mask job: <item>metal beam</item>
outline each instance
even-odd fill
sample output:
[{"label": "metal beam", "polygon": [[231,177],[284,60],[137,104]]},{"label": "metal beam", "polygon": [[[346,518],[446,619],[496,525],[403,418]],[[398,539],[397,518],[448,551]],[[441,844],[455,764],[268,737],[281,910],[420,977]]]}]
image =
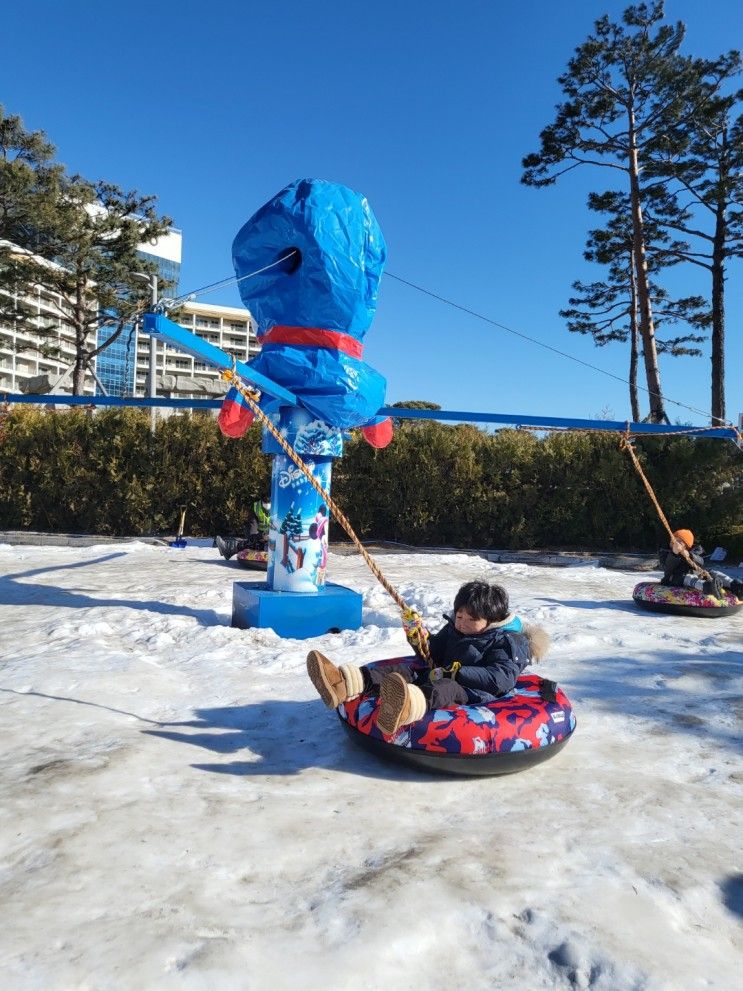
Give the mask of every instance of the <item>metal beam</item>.
[{"label": "metal beam", "polygon": [[[634,435],[667,435],[682,434],[686,436],[704,437],[738,441],[738,435],[732,427],[703,428],[696,425],[663,425],[622,421],[593,420],[530,416],[519,414],[503,414],[456,411],[384,407],[379,410],[379,415],[402,419],[430,419],[444,421],[503,424],[517,427],[522,426],[537,430],[570,429],[583,429],[608,432],[623,433],[627,430]],[[130,398],[91,396],[40,395],[0,393],[0,402],[23,404],[123,407],[161,407],[185,409],[220,409],[222,400],[134,397]]]},{"label": "metal beam", "polygon": [[[146,313],[143,322],[143,332],[178,350],[189,354],[201,362],[220,369],[231,369],[233,359],[231,355],[182,327],[161,314]],[[266,394],[292,406],[300,405],[298,398],[291,392],[265,376],[255,371],[242,361],[236,361],[235,371],[247,382]]]},{"label": "metal beam", "polygon": [[405,409],[393,407],[384,407],[378,414],[409,419],[431,419],[447,421],[509,424],[515,427],[525,426],[534,429],[580,429],[596,431],[621,432],[628,430],[632,434],[660,435],[681,433],[693,436],[710,436],[736,440],[736,431],[730,427],[703,427],[687,424],[674,425],[643,423],[623,421],[597,420],[524,415],[517,414],[477,413],[462,411],[416,409]]}]

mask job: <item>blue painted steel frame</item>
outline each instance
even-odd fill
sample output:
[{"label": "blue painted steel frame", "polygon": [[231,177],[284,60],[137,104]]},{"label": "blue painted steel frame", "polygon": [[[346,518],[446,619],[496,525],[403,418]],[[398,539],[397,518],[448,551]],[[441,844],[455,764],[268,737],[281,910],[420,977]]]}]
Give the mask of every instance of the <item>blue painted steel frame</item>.
[{"label": "blue painted steel frame", "polygon": [[[628,427],[631,434],[662,435],[682,432],[686,435],[720,439],[737,440],[737,433],[730,427],[705,428],[690,424],[670,425],[661,425],[623,421],[592,420],[528,416],[517,414],[497,414],[466,411],[426,410],[391,407],[383,407],[378,414],[401,419],[428,419],[459,422],[488,423],[539,428],[546,430],[572,427],[612,432],[624,432]],[[197,400],[166,398],[45,395],[34,395],[7,393],[0,393],[0,402],[23,404],[124,407],[148,408],[153,407],[189,409],[220,409],[222,400]]]},{"label": "blue painted steel frame", "polygon": [[[143,328],[144,333],[194,357],[204,363],[223,369],[229,369],[232,365],[232,356],[160,314],[149,313],[144,315]],[[241,377],[272,397],[294,406],[300,405],[296,396],[288,390],[259,373],[255,371],[242,361],[236,361],[236,370]]]},{"label": "blue painted steel frame", "polygon": [[[673,425],[506,414],[383,407],[378,415],[406,419],[429,419],[445,421],[500,424],[545,429],[586,429],[613,432],[629,431],[633,435],[662,435],[683,432],[687,435],[738,441],[738,435],[732,427],[701,428],[695,425]],[[222,369],[232,367],[232,356],[182,327],[161,314],[145,314],[143,331],[173,347],[190,354],[202,362]],[[40,396],[20,394],[0,394],[0,402],[46,404],[215,409],[221,406],[221,400],[190,400],[135,397],[131,398],[105,397]],[[257,372],[243,362],[236,361],[236,370],[241,377],[275,399],[292,406],[301,405],[297,397],[288,390]]]}]

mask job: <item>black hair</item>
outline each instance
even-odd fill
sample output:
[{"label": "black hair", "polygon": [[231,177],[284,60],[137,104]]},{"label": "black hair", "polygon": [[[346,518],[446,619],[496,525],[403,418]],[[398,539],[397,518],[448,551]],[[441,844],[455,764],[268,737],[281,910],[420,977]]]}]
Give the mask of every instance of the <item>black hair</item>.
[{"label": "black hair", "polygon": [[509,615],[509,600],[507,591],[501,586],[481,581],[471,581],[461,586],[454,600],[454,613],[463,608],[475,619],[485,619],[489,623],[501,621]]},{"label": "black hair", "polygon": [[327,515],[327,508],[325,504],[321,504],[317,512],[324,516]]}]

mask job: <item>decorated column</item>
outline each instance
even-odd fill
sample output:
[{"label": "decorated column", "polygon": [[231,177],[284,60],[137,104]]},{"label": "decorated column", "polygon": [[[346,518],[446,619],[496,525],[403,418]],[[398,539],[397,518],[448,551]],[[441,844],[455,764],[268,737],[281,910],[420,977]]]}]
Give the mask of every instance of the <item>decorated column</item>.
[{"label": "decorated column", "polygon": [[[268,394],[260,406],[308,467],[324,491],[329,493],[332,459],[342,455],[342,431],[357,427],[372,446],[383,447],[392,439],[391,421],[377,413],[384,404],[386,380],[363,360],[363,340],[373,318],[387,248],[366,198],[346,187],[314,178],[291,183],[258,211],[239,231],[233,245],[233,259],[243,301],[255,320],[262,352],[249,362],[249,369],[293,394],[297,406],[282,405]],[[233,625],[271,626],[284,636],[312,636],[330,629],[355,628],[361,623],[360,595],[326,580],[329,515],[324,501],[269,432],[264,431],[263,451],[272,456],[271,517],[267,579],[259,590],[254,583],[236,583],[233,601]],[[225,419],[232,437],[247,428],[253,416],[248,408],[239,409],[239,399],[227,397]]]},{"label": "decorated column", "polygon": [[[283,450],[270,433],[263,431],[263,452],[273,455],[271,485],[271,522],[267,579],[267,587],[277,591],[315,593],[324,587],[327,563],[329,511],[323,498],[310,483],[303,472]],[[342,455],[342,432],[311,416],[307,411],[297,407],[282,407],[271,417],[281,434],[300,456],[314,478],[325,492],[330,493],[332,466],[332,459]]]}]

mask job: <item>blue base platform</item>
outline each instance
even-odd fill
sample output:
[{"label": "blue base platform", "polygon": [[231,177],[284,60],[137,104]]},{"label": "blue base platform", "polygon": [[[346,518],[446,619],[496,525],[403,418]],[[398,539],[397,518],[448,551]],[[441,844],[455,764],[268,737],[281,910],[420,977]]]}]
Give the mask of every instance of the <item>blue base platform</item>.
[{"label": "blue base platform", "polygon": [[336,584],[327,584],[315,594],[268,590],[263,582],[234,582],[233,588],[232,626],[244,629],[253,627],[272,628],[280,637],[304,639],[346,629],[358,629],[362,622],[362,596],[350,589]]}]

